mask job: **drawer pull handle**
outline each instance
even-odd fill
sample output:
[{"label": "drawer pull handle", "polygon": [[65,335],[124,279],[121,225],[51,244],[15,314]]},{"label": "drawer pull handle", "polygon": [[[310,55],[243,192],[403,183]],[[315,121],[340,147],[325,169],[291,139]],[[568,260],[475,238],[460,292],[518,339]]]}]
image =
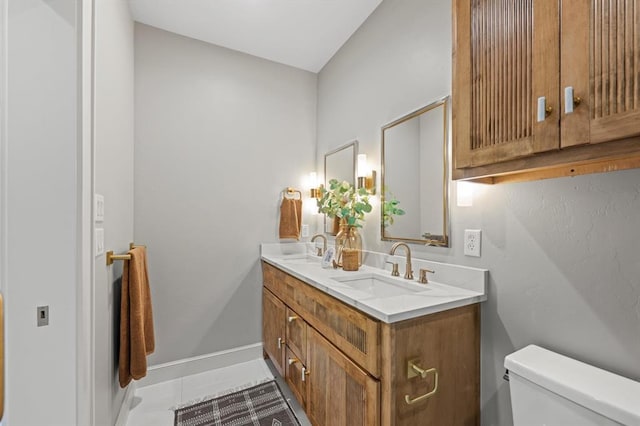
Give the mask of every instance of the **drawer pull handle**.
[{"label": "drawer pull handle", "polygon": [[298,319],[298,316],[289,316],[288,318],[288,322],[290,323]]},{"label": "drawer pull handle", "polygon": [[294,364],[300,361],[296,358],[289,358],[288,360],[288,364],[290,365]]},{"label": "drawer pull handle", "polygon": [[407,393],[405,396],[405,402],[409,405],[413,404],[426,399],[432,396],[437,392],[438,388],[438,372],[436,368],[424,369],[421,368],[412,361],[408,361],[408,372],[407,374],[408,378],[420,376],[421,378],[425,378],[431,373],[435,375],[433,389],[429,392],[425,394],[418,397],[412,399]]},{"label": "drawer pull handle", "polygon": [[301,379],[304,383],[306,380],[306,376],[310,374],[310,372],[306,367],[302,367],[301,374]]},{"label": "drawer pull handle", "polygon": [[280,337],[278,337],[277,343],[278,349],[282,349],[282,345],[284,345],[286,343],[284,339]]}]

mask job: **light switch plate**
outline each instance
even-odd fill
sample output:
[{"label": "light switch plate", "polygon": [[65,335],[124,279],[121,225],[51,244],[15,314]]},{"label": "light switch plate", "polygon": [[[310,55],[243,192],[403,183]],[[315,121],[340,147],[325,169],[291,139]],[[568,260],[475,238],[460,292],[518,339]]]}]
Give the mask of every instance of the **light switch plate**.
[{"label": "light switch plate", "polygon": [[94,198],[94,202],[95,222],[103,222],[104,220],[104,196],[99,194],[95,194]]},{"label": "light switch plate", "polygon": [[464,253],[466,256],[481,257],[481,230],[465,230],[464,235]]},{"label": "light switch plate", "polygon": [[301,232],[301,236],[304,237],[308,237],[309,235],[309,225],[307,224],[303,224],[302,227]]},{"label": "light switch plate", "polygon": [[103,254],[105,249],[104,229],[102,228],[96,228],[95,231],[95,256],[99,256]]}]

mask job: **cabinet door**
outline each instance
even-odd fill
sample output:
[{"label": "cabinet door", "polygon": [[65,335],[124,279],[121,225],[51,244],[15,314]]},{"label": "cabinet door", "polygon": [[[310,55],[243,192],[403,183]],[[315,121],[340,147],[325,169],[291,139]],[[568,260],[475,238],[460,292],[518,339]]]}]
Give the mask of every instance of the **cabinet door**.
[{"label": "cabinet door", "polygon": [[[544,0],[501,1],[497,0],[454,0],[454,9],[453,94],[452,98],[454,131],[453,140],[455,168],[465,168],[492,164],[559,148],[559,2]],[[539,97],[546,97],[546,106],[551,108],[550,114],[542,121],[537,121],[537,106]]]},{"label": "cabinet door", "polygon": [[302,363],[306,363],[306,354],[307,324],[298,314],[289,308],[287,308],[286,338],[288,347],[301,359]]},{"label": "cabinet door", "polygon": [[306,402],[308,377],[306,368],[302,360],[295,355],[288,347],[286,353],[285,365],[286,373],[286,381],[292,392],[304,409]]},{"label": "cabinet door", "polygon": [[309,327],[307,336],[308,346],[307,352],[309,373],[308,378],[307,414],[313,425],[320,426],[375,426],[379,425],[379,383],[362,370],[313,329]]},{"label": "cabinet door", "polygon": [[[562,56],[561,85],[564,94],[564,87],[574,87],[574,97],[582,98],[580,104],[574,106],[573,113],[562,113],[562,147],[589,143],[593,144],[632,137],[640,135],[640,0],[562,0],[562,19],[561,52]],[[564,98],[563,105],[573,100]]]},{"label": "cabinet door", "polygon": [[263,344],[264,350],[267,354],[280,374],[284,376],[285,372],[284,368],[285,332],[286,308],[283,302],[274,296],[270,291],[263,289],[263,316],[262,320],[263,334]]}]

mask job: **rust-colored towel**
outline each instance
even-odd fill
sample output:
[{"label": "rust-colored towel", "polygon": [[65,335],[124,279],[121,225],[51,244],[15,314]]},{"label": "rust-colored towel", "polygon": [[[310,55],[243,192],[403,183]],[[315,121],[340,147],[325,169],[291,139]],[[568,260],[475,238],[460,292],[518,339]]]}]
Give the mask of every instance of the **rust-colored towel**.
[{"label": "rust-colored towel", "polygon": [[294,239],[299,240],[302,220],[302,199],[290,199],[283,196],[280,212],[279,239]]},{"label": "rust-colored towel", "polygon": [[145,376],[147,372],[147,365],[146,356],[152,353],[155,347],[151,299],[147,269],[146,248],[141,246],[130,249],[131,260],[124,262],[122,280],[120,326],[119,379],[120,387],[125,388],[132,379],[139,379]]}]

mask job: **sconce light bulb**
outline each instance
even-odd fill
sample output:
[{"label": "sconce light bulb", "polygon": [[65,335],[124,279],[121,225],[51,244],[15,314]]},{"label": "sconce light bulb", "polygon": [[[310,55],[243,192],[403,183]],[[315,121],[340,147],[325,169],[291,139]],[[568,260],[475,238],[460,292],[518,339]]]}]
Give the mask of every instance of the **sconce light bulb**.
[{"label": "sconce light bulb", "polygon": [[368,170],[367,163],[367,158],[366,154],[358,154],[357,159],[357,176],[360,177],[366,177],[367,175]]}]

